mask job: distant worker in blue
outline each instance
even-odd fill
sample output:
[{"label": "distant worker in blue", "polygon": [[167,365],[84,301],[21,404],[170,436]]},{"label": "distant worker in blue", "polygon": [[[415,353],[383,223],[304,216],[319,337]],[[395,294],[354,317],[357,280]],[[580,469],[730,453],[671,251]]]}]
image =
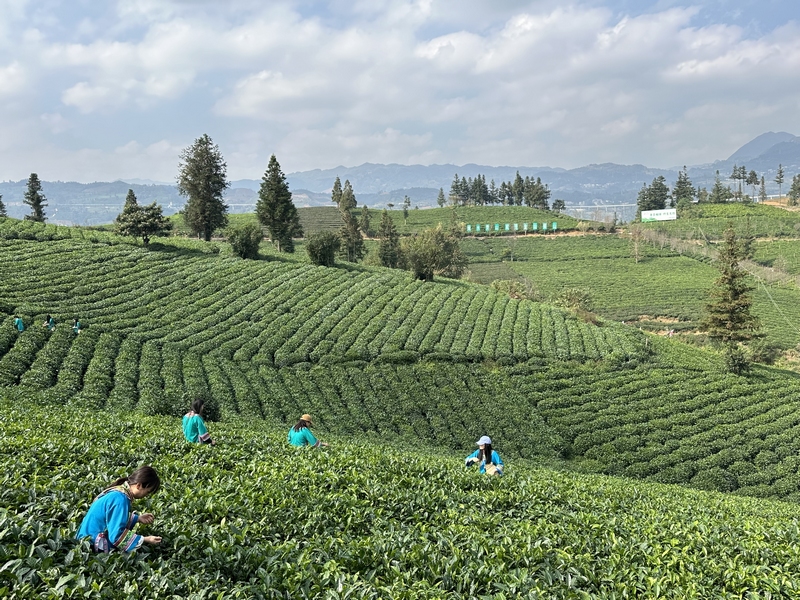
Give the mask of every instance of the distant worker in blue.
[{"label": "distant worker in blue", "polygon": [[215,443],[208,432],[204,421],[202,415],[204,408],[204,401],[201,399],[195,399],[192,403],[190,411],[183,416],[182,422],[184,435],[187,441],[194,443],[210,444],[214,445]]},{"label": "distant worker in blue", "polygon": [[492,439],[488,436],[483,436],[477,441],[478,449],[465,459],[465,466],[470,467],[478,464],[480,468],[480,473],[485,473],[491,475],[503,475],[504,464],[498,453],[492,447]]},{"label": "distant worker in blue", "polygon": [[54,319],[51,315],[48,314],[45,318],[43,325],[46,328],[51,332],[55,329],[56,325],[56,323]]},{"label": "distant worker in blue", "polygon": [[290,429],[288,433],[288,442],[293,446],[309,446],[313,447],[328,446],[328,444],[317,439],[311,432],[310,427],[313,426],[311,414],[303,414],[297,424]]},{"label": "distant worker in blue", "polygon": [[73,320],[72,329],[74,334],[79,334],[81,331],[82,326],[77,317]]},{"label": "distant worker in blue", "polygon": [[149,513],[141,514],[131,511],[132,500],[144,498],[160,489],[160,479],[154,468],[144,465],[126,477],[118,479],[96,497],[92,503],[75,537],[79,539],[90,537],[94,551],[107,553],[112,549],[128,552],[134,551],[144,543],[151,544],[159,544],[162,538],[158,536],[144,536],[136,534],[133,530],[137,523],[152,524],[155,516]]},{"label": "distant worker in blue", "polygon": [[25,329],[25,327],[23,321],[20,317],[16,316],[15,315],[13,322],[13,324],[19,333],[22,333]]}]

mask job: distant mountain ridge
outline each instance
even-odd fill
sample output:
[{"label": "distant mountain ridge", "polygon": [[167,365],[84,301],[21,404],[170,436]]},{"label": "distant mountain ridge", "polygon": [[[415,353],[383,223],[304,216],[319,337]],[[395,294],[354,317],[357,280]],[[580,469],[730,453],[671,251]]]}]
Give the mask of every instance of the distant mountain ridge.
[{"label": "distant mountain ridge", "polygon": [[[454,176],[473,178],[480,174],[497,183],[513,180],[518,171],[521,176],[540,177],[551,189],[552,199],[561,198],[574,213],[601,207],[618,212],[626,221],[641,187],[662,174],[671,186],[677,178],[678,168],[668,169],[651,168],[640,164],[622,165],[613,163],[593,164],[571,169],[549,167],[491,166],[472,164],[410,165],[366,163],[356,166],[288,173],[287,178],[298,207],[330,205],[330,190],[336,177],[351,181],[359,204],[377,208],[400,203],[407,194],[414,205],[422,208],[434,206],[440,187],[447,195]],[[159,202],[167,215],[181,210],[185,201],[174,185],[157,183],[146,179],[132,179],[128,182],[121,181],[84,184],[72,182],[42,182],[49,204],[45,211],[51,222],[87,225],[110,223],[121,210],[128,188],[133,189],[141,203]],[[800,137],[786,132],[767,132],[746,143],[725,160],[687,167],[694,186],[711,188],[717,170],[725,180],[735,164],[764,175],[768,193],[777,193],[778,189],[773,180],[779,163],[783,165],[787,181],[800,170]],[[231,212],[250,212],[254,210],[261,179],[234,180],[226,196]],[[0,193],[11,217],[21,218],[28,210],[22,203],[26,180],[16,182],[0,182]]]}]

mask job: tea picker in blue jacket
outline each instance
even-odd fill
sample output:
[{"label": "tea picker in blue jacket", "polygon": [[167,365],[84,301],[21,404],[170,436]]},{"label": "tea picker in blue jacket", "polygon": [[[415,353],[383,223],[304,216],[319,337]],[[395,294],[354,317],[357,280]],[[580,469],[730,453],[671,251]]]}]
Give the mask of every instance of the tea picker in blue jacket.
[{"label": "tea picker in blue jacket", "polygon": [[149,466],[142,466],[127,477],[119,478],[95,498],[81,524],[76,538],[90,537],[93,549],[97,552],[108,553],[112,548],[125,552],[130,552],[140,547],[143,543],[152,544],[159,544],[162,538],[158,536],[144,536],[136,534],[133,530],[137,523],[152,524],[155,517],[150,513],[140,514],[130,510],[133,499],[141,499],[159,490],[160,479],[155,469]]},{"label": "tea picker in blue jacket", "polygon": [[488,436],[482,436],[476,443],[478,449],[465,459],[465,466],[470,467],[478,464],[480,469],[480,473],[487,473],[491,475],[503,475],[504,464],[498,453],[492,449],[492,439]]}]

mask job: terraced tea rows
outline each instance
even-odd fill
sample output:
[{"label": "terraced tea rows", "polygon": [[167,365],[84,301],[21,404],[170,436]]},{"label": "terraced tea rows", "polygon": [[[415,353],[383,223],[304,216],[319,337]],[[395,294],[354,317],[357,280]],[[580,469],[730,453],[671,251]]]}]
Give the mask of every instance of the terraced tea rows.
[{"label": "terraced tea rows", "polygon": [[401,352],[424,354],[442,353],[471,360],[498,359],[517,361],[540,355],[583,360],[599,359],[615,351],[635,355],[642,351],[643,339],[619,325],[600,328],[582,323],[558,310],[533,303],[515,301],[485,288],[454,282],[431,285],[412,280],[406,273],[379,269],[342,270],[284,261],[243,261],[235,258],[187,252],[152,251],[123,244],[111,246],[66,240],[43,243],[19,239],[0,242],[0,297],[9,309],[25,314],[29,325],[49,312],[62,324],[77,316],[91,329],[124,337],[134,335],[142,342],[150,340],[203,354],[213,352],[240,360],[282,366],[299,363],[368,360]]},{"label": "terraced tea rows", "polygon": [[[505,477],[492,479],[463,468],[463,455],[415,452],[351,436],[333,437],[331,447],[315,452],[286,447],[285,430],[230,423],[212,425],[217,447],[190,447],[181,439],[179,419],[119,416],[60,408],[34,409],[23,399],[21,405],[0,400],[0,590],[3,598],[209,598],[385,598],[389,599],[522,598],[574,599],[651,598],[796,598],[800,593],[800,512],[796,505],[714,495],[672,487],[594,476],[559,473],[509,459]],[[142,464],[153,464],[165,483],[155,496],[135,502],[139,510],[155,513],[155,523],[143,531],[164,537],[161,545],[139,549],[134,555],[95,555],[73,536],[92,498],[109,480]]]}]

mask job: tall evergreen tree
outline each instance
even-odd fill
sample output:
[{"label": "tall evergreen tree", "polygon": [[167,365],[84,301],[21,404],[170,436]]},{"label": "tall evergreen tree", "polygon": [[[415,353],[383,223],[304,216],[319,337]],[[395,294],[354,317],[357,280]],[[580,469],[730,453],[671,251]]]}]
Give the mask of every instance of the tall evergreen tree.
[{"label": "tall evergreen tree", "polygon": [[437,204],[440,208],[444,207],[446,203],[446,199],[443,190],[443,188],[440,188],[437,198]]},{"label": "tall evergreen tree", "polygon": [[3,202],[2,201],[2,196],[0,193],[0,218],[5,218],[7,217],[7,213],[6,208]]},{"label": "tall evergreen tree", "polygon": [[723,184],[718,169],[715,175],[715,182],[708,197],[708,201],[711,203],[724,203],[729,201],[734,195],[731,189]]},{"label": "tall evergreen tree", "polygon": [[766,188],[765,182],[765,178],[762,174],[760,181],[759,198],[760,203],[766,202],[768,198]]},{"label": "tall evergreen tree", "polygon": [[337,175],[332,188],[332,193],[331,198],[332,202],[336,204],[341,210],[342,189],[342,185],[339,177]]},{"label": "tall evergreen tree", "polygon": [[798,174],[793,177],[790,189],[788,193],[788,198],[787,203],[791,206],[797,206],[800,202],[800,174]]},{"label": "tall evergreen tree", "polygon": [[776,176],[774,181],[778,184],[779,188],[779,201],[782,196],[782,185],[784,182],[784,170],[781,163],[777,170]]},{"label": "tall evergreen tree", "polygon": [[349,180],[345,180],[339,205],[340,212],[349,211],[357,208],[357,201],[351,184]]},{"label": "tall evergreen tree", "polygon": [[666,183],[664,176],[659,176],[655,178],[650,186],[643,185],[637,197],[637,212],[636,219],[640,219],[642,211],[661,210],[666,208],[669,197],[669,189]]},{"label": "tall evergreen tree", "polygon": [[682,171],[679,171],[677,180],[672,191],[672,205],[676,206],[680,205],[682,200],[684,205],[691,203],[695,199],[696,192],[688,175],[687,167],[685,165]]},{"label": "tall evergreen tree", "polygon": [[359,227],[365,236],[369,237],[370,234],[371,216],[370,212],[366,204],[362,208],[359,220]]},{"label": "tall evergreen tree", "polygon": [[177,185],[179,193],[188,199],[182,214],[186,225],[196,234],[201,235],[209,242],[214,231],[227,225],[227,206],[223,200],[225,191],[230,185],[227,179],[227,166],[218,147],[207,134],[204,134],[191,145],[181,152]]},{"label": "tall evergreen tree", "polygon": [[755,189],[758,184],[759,186],[759,178],[757,173],[752,169],[747,175],[746,181],[747,185],[751,186],[752,193],[751,196],[751,200],[755,199],[756,192]]},{"label": "tall evergreen tree", "polygon": [[152,237],[165,235],[173,229],[173,224],[163,215],[161,207],[154,202],[148,205],[142,206],[138,205],[137,199],[133,190],[129,188],[122,212],[115,218],[115,228],[118,233],[125,236],[140,237],[146,247]]},{"label": "tall evergreen tree", "polygon": [[710,338],[722,344],[724,349],[727,369],[731,372],[739,374],[744,373],[749,367],[749,363],[740,345],[758,336],[759,320],[750,313],[752,302],[750,293],[754,290],[746,282],[747,273],[740,268],[739,264],[743,257],[743,247],[731,225],[724,233],[724,240],[716,262],[721,274],[710,291],[710,302],[706,305],[707,316],[704,323]]},{"label": "tall evergreen tree", "polygon": [[384,209],[382,213],[378,232],[378,236],[380,240],[379,244],[378,253],[381,264],[386,267],[397,268],[401,265],[402,260],[400,246],[400,237],[388,211]]},{"label": "tall evergreen tree", "polygon": [[365,253],[364,243],[361,231],[358,222],[349,209],[341,212],[343,222],[343,226],[339,233],[340,238],[342,243],[341,248],[341,253],[345,260],[352,262],[357,262],[362,259]]},{"label": "tall evergreen tree", "polygon": [[513,194],[513,204],[520,206],[523,204],[524,198],[524,180],[517,170],[514,181],[511,185],[511,189]]},{"label": "tall evergreen tree", "polygon": [[27,183],[27,189],[25,193],[23,203],[31,207],[31,214],[25,215],[24,219],[37,222],[44,222],[46,218],[44,208],[47,205],[46,198],[43,193],[41,183],[36,173],[31,173]]},{"label": "tall evergreen tree", "polygon": [[408,195],[404,195],[403,205],[403,209],[404,223],[407,225],[408,212],[411,205],[411,200],[409,196]]},{"label": "tall evergreen tree", "polygon": [[303,233],[296,207],[292,200],[292,195],[285,177],[274,154],[270,158],[270,159],[259,190],[259,198],[256,208],[257,217],[262,226],[267,227],[271,240],[277,243],[279,252],[294,252],[293,237],[300,237]]}]

